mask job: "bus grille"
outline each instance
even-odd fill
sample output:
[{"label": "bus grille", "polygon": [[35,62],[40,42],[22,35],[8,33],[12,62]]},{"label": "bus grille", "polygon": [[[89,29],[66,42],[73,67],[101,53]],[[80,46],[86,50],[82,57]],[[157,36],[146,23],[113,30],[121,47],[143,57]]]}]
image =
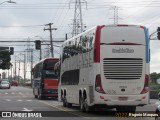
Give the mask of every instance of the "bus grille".
[{"label": "bus grille", "polygon": [[114,79],[118,80],[117,79],[121,80],[124,79],[122,80],[133,79],[140,79],[141,75],[142,77],[143,60],[144,59],[136,58],[105,58],[103,59],[104,75],[106,79]]}]

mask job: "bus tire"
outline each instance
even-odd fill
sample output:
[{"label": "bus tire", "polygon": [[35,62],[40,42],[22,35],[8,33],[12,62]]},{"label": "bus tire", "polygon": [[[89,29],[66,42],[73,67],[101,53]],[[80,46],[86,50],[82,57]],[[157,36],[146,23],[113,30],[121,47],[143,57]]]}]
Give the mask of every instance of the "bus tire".
[{"label": "bus tire", "polygon": [[84,102],[84,105],[85,111],[89,113],[89,112],[93,111],[92,107],[90,106],[88,106],[87,99],[87,97]]},{"label": "bus tire", "polygon": [[38,98],[40,100],[44,99],[43,98],[39,93]]},{"label": "bus tire", "polygon": [[43,97],[40,93],[39,91],[38,94],[38,99],[41,100],[43,99]]},{"label": "bus tire", "polygon": [[63,100],[63,107],[66,107],[66,97],[64,97]]},{"label": "bus tire", "polygon": [[66,107],[71,108],[72,106],[72,104],[67,102],[66,103]]},{"label": "bus tire", "polygon": [[37,94],[36,96],[35,94],[35,98],[38,98]]},{"label": "bus tire", "polygon": [[84,101],[82,97],[80,97],[79,103],[80,105],[80,109],[83,113],[85,110],[84,105]]}]

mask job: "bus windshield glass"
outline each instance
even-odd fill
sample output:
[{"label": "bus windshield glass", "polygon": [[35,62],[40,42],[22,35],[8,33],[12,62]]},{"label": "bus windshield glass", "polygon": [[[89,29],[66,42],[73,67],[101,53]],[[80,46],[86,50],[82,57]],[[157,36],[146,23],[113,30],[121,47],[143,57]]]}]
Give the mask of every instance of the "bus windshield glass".
[{"label": "bus windshield glass", "polygon": [[47,60],[44,62],[43,69],[44,73],[43,71],[44,74],[43,74],[45,78],[54,78],[54,79],[58,77],[58,76],[54,71],[54,65],[59,61],[57,60]]}]

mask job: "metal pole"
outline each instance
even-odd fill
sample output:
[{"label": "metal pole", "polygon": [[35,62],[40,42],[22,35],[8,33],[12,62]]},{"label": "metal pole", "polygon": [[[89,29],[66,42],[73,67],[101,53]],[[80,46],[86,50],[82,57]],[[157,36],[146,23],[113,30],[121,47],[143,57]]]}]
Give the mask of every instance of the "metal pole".
[{"label": "metal pole", "polygon": [[40,46],[40,61],[42,58],[42,50]]},{"label": "metal pole", "polygon": [[54,57],[54,52],[53,43],[52,34],[52,30],[57,30],[57,28],[53,28],[50,26],[54,23],[48,23],[50,24],[46,24],[50,27],[48,29],[44,29],[44,31],[47,30],[51,31],[50,32],[50,38],[51,50],[51,57]]},{"label": "metal pole", "polygon": [[20,82],[20,60],[17,62],[19,62],[19,66],[18,77],[18,85]]},{"label": "metal pole", "polygon": [[16,81],[16,55],[15,58],[15,72],[14,70],[15,73],[14,78]]},{"label": "metal pole", "polygon": [[55,57],[54,56],[53,52],[54,54],[53,44],[52,34],[52,30],[51,25],[54,23],[49,23],[49,27],[50,31],[49,29],[50,33],[50,38],[51,50],[51,57]]},{"label": "metal pole", "polygon": [[12,80],[12,68],[13,68],[11,64],[11,82]]},{"label": "metal pole", "polygon": [[32,74],[33,62],[33,50],[31,48],[31,88],[32,86],[33,81]]},{"label": "metal pole", "polygon": [[24,53],[24,85],[25,85],[26,73],[26,55]]}]

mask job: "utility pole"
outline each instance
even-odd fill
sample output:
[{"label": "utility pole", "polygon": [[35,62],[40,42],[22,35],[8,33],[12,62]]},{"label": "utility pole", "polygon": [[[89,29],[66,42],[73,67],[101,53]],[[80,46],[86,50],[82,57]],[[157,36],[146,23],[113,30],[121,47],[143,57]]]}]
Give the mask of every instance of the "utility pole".
[{"label": "utility pole", "polygon": [[14,75],[14,79],[16,79],[16,55],[15,57],[15,69],[14,73],[15,71]]},{"label": "utility pole", "polygon": [[19,69],[18,74],[18,85],[20,82],[20,60],[18,61],[19,63],[19,68],[18,71]]},{"label": "utility pole", "polygon": [[13,66],[12,64],[10,69],[11,71],[11,81],[12,79],[12,72]]},{"label": "utility pole", "polygon": [[75,9],[73,22],[72,37],[82,32],[83,32],[84,26],[82,16],[82,11],[81,7],[82,3],[86,3],[86,10],[87,8],[87,2],[84,0],[83,1],[85,2],[81,2],[81,0],[75,0]]},{"label": "utility pole", "polygon": [[31,49],[31,86],[32,88],[33,80],[32,75],[33,63],[33,49]]},{"label": "utility pole", "polygon": [[45,25],[50,27],[47,29],[44,28],[44,32],[45,30],[49,30],[50,34],[50,38],[51,50],[51,57],[54,57],[54,52],[53,43],[52,34],[52,30],[57,30],[57,28],[52,28],[52,24],[54,23],[50,23]]},{"label": "utility pole", "polygon": [[26,73],[26,54],[24,52],[24,83],[25,85]]}]

